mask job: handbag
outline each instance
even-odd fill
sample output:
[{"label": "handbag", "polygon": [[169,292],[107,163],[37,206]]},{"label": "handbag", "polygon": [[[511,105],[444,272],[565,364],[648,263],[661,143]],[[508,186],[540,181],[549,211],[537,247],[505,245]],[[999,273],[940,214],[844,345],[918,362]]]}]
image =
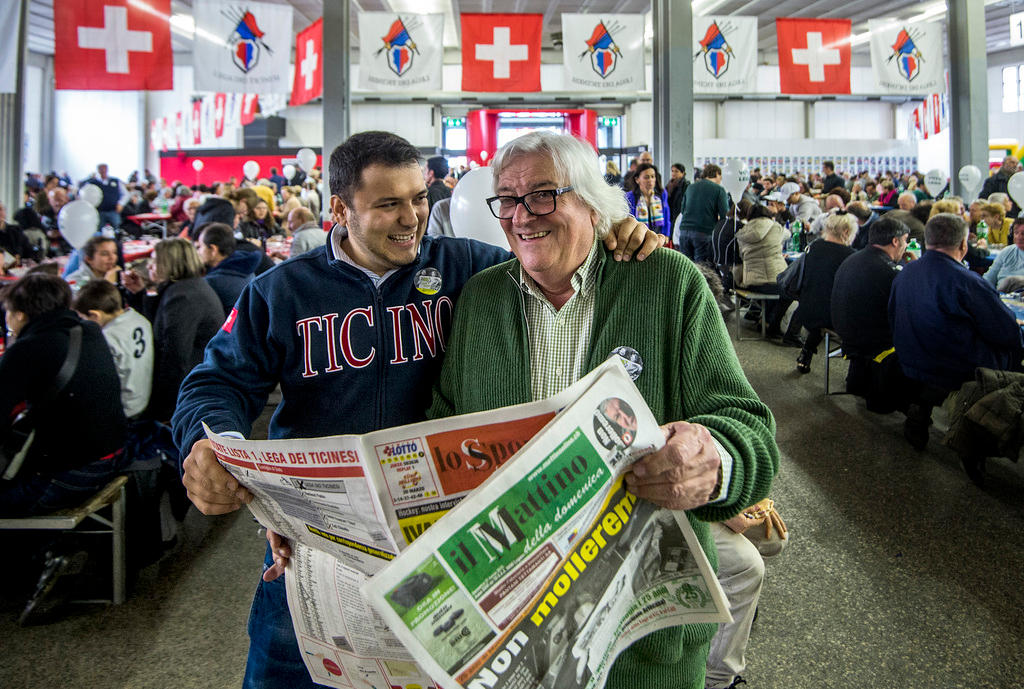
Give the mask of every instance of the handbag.
[{"label": "handbag", "polygon": [[779,273],[776,279],[780,294],[786,298],[795,301],[799,300],[801,284],[804,272],[804,262],[806,254],[802,253],[786,267],[786,269]]},{"label": "handbag", "polygon": [[[17,415],[13,422],[7,438],[0,449],[0,468],[2,480],[12,480],[18,473],[30,452],[35,436],[35,430],[32,415],[32,409],[28,408]],[[70,330],[68,351],[52,385],[40,401],[45,403],[54,399],[69,382],[77,368],[81,352],[82,326],[76,325]]]},{"label": "handbag", "polygon": [[767,497],[744,510],[738,515],[723,523],[735,532],[743,534],[758,550],[763,557],[771,557],[779,554],[789,542],[788,530],[777,509],[773,500]]}]

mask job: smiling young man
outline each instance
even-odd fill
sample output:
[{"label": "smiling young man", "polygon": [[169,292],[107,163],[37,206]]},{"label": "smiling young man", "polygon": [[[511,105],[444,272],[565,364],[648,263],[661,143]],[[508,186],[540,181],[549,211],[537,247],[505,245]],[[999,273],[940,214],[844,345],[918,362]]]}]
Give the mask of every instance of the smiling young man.
[{"label": "smiling young man", "polygon": [[65,276],[65,280],[74,287],[80,287],[92,280],[103,279],[116,284],[119,270],[117,263],[117,245],[115,240],[100,236],[92,236],[82,248],[84,264],[73,272]]},{"label": "smiling young man", "polygon": [[[183,457],[183,481],[194,504],[207,515],[234,511],[252,498],[217,462],[208,440],[203,439],[202,421],[218,432],[248,433],[271,391],[279,384],[283,397],[269,424],[269,438],[296,438],[363,433],[422,420],[447,346],[453,310],[465,282],[476,272],[509,258],[508,252],[473,240],[424,236],[428,216],[427,191],[416,148],[398,136],[384,132],[362,132],[336,148],[330,158],[330,208],[335,224],[324,247],[293,258],[258,276],[244,290],[220,332],[209,342],[204,361],[184,381],[173,420],[174,438]],[[313,686],[299,652],[287,607],[283,578],[276,577],[288,548],[274,537],[265,560],[265,575],[256,592],[249,623],[250,647],[244,687],[287,686],[291,689]],[[638,259],[658,246],[657,237],[632,222],[619,228],[632,239],[622,242],[628,255],[645,238]]]}]

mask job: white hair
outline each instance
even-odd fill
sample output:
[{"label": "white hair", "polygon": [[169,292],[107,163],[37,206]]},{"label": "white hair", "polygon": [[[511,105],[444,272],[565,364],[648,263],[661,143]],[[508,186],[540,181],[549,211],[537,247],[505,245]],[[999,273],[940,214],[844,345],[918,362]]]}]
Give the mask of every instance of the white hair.
[{"label": "white hair", "polygon": [[823,233],[838,239],[844,244],[849,245],[858,230],[858,223],[856,219],[852,214],[846,213],[833,213],[826,218],[823,229]]},{"label": "white hair", "polygon": [[518,156],[537,153],[549,155],[553,161],[555,169],[564,175],[564,179],[557,183],[561,186],[572,186],[576,195],[596,216],[595,230],[598,237],[602,239],[608,234],[612,225],[628,216],[629,208],[622,190],[605,182],[595,151],[589,144],[571,135],[538,130],[519,137],[508,143],[497,152],[492,162],[493,184],[497,186],[500,175],[511,161]]}]

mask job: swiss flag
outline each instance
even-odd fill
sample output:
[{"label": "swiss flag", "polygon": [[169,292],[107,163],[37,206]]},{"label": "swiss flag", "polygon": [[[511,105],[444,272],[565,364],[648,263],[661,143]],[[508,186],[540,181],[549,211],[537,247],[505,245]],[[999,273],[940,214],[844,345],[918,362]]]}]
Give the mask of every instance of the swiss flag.
[{"label": "swiss flag", "polygon": [[322,52],[322,18],[318,20],[302,31],[296,36],[293,87],[289,104],[293,106],[300,105],[320,96],[322,92],[323,65]]},{"label": "swiss flag", "polygon": [[850,94],[851,54],[851,19],[840,19],[777,18],[776,23],[781,92],[785,94]]},{"label": "swiss flag", "polygon": [[540,79],[542,14],[483,14],[461,13],[462,44],[462,91],[501,91],[524,92],[540,91],[541,86]]},{"label": "swiss flag", "polygon": [[258,94],[244,94],[241,106],[239,123],[243,126],[250,124],[255,120],[255,116],[258,110]]},{"label": "swiss flag", "polygon": [[214,97],[214,138],[220,138],[224,133],[224,129],[226,113],[226,93],[217,93]]},{"label": "swiss flag", "polygon": [[170,31],[170,0],[55,0],[54,13],[55,54],[54,59],[56,88],[88,90],[169,90],[173,88],[173,61]]}]

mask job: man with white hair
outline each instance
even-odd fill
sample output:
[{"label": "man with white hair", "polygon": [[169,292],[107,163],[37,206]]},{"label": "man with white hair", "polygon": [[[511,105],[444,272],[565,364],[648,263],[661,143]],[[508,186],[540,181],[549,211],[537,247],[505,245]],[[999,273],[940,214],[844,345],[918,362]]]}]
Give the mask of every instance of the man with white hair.
[{"label": "man with white hair", "polygon": [[842,197],[836,194],[829,194],[825,200],[825,207],[824,212],[814,219],[810,226],[809,231],[815,237],[820,236],[822,229],[827,218],[837,210],[845,210],[845,203]]},{"label": "man with white hair", "polygon": [[[487,200],[492,213],[498,218],[516,258],[476,274],[463,289],[430,414],[435,417],[474,412],[541,399],[557,393],[625,347],[642,363],[634,381],[665,431],[667,445],[635,463],[626,478],[631,493],[669,509],[684,510],[710,560],[718,560],[706,522],[726,520],[765,495],[779,464],[772,415],[744,378],[712,293],[695,264],[674,252],[655,252],[640,271],[614,261],[600,243],[611,221],[624,217],[628,210],[621,191],[604,183],[591,146],[568,135],[536,130],[505,145],[492,160],[495,195]],[[678,689],[702,689],[712,627],[694,624],[660,630],[629,646],[612,664],[606,685],[610,689],[663,686]],[[635,304],[643,302],[643,318],[637,318]]]},{"label": "man with white hair", "polygon": [[907,191],[899,195],[897,201],[897,205],[900,210],[909,211],[917,204],[918,200],[916,195],[913,192]]}]

